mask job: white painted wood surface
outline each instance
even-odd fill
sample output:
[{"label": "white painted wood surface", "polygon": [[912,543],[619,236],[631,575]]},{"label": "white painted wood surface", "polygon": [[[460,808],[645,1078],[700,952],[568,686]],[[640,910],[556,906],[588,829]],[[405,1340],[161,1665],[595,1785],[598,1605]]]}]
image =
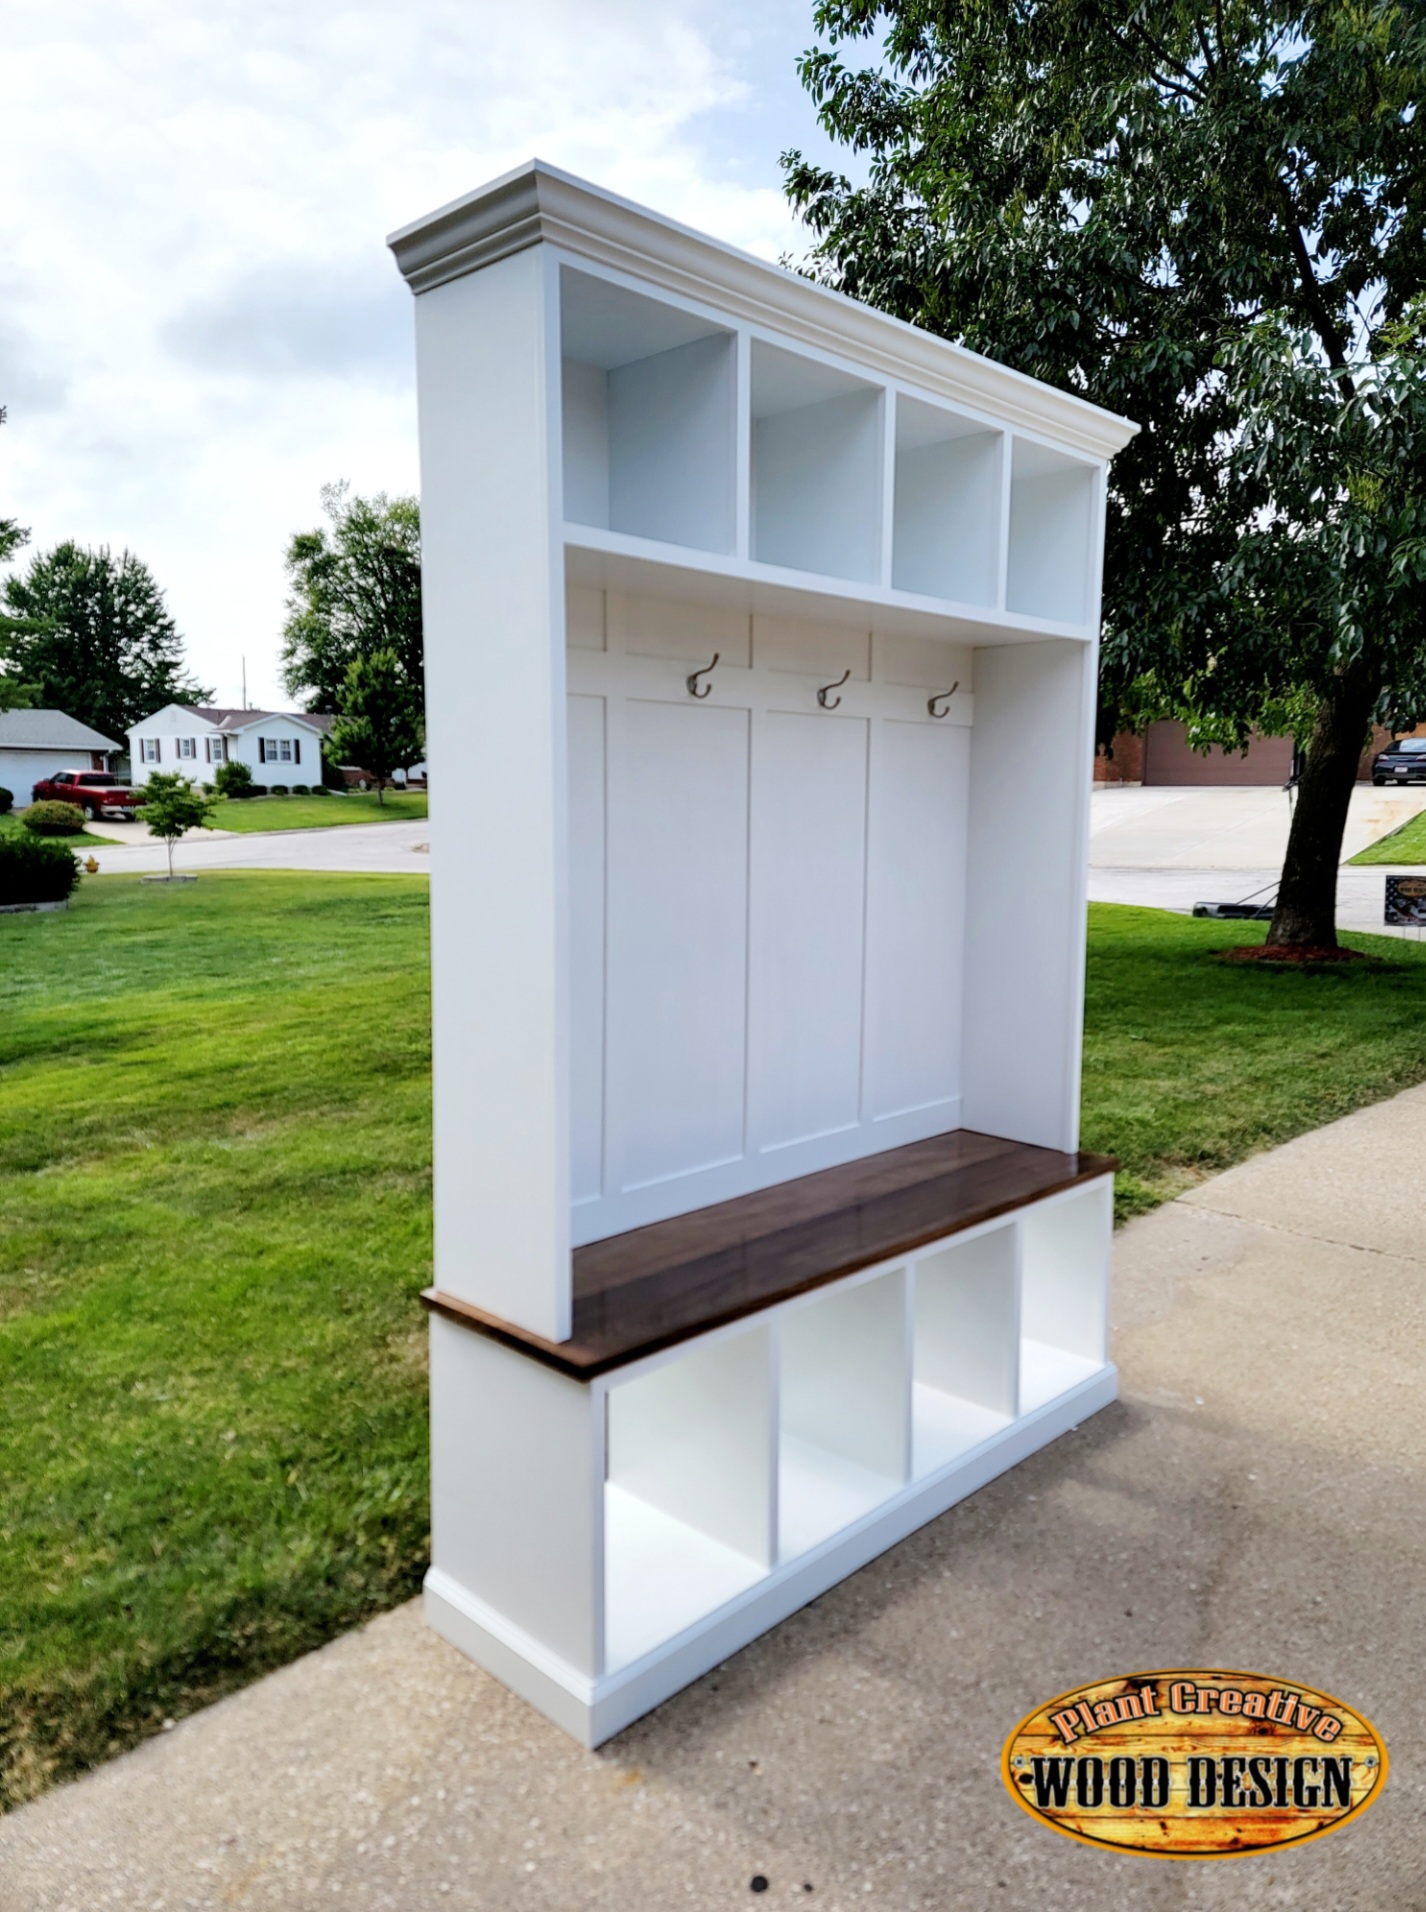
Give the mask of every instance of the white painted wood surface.
[{"label": "white painted wood surface", "polygon": [[[396,236],[417,301],[429,734],[434,758],[461,764],[459,793],[432,799],[436,1284],[556,1342],[570,1334],[570,1247],[961,1125],[1066,1149],[1077,1139],[1087,821],[1105,464],[1131,427],[536,165]],[[1113,1396],[1106,1349],[1109,1183],[789,1303],[587,1385],[440,1319],[432,1323],[433,1623],[586,1742],[596,1743],[837,1578]]]}]

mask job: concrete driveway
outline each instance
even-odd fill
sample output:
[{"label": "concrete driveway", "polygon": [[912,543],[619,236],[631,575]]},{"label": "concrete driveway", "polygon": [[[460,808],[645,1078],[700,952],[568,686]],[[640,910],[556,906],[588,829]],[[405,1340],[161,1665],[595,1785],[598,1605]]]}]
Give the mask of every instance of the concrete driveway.
[{"label": "concrete driveway", "polygon": [[[717,1912],[753,1904],[873,1911],[1239,1912],[1245,1907],[1417,1912],[1426,1902],[1420,1806],[1426,1767],[1426,1242],[1416,1226],[1426,1145],[1426,1087],[1262,1155],[1126,1228],[1117,1238],[1114,1314],[1123,1399],[834,1589],[596,1753],[585,1753],[423,1627],[412,1603],[0,1822],[0,1906],[7,1912],[91,1912],[106,1906],[223,1912],[430,1912]],[[1175,1665],[1247,1669],[1318,1686],[1363,1710],[1385,1736],[1393,1765],[1383,1799],[1344,1832],[1280,1854],[1176,1865],[1088,1850],[1030,1822],[1004,1794],[997,1766],[1001,1742],[1029,1708],[1085,1679]]]},{"label": "concrete driveway", "polygon": [[[1092,799],[1089,892],[1091,900],[1191,912],[1197,902],[1270,902],[1276,894],[1291,816],[1285,792],[1274,788],[1156,788],[1097,786]],[[1338,927],[1414,937],[1419,931],[1385,931],[1382,922],[1386,865],[1351,870],[1345,860],[1426,808],[1426,785],[1397,790],[1358,785],[1353,793],[1338,880]]]}]

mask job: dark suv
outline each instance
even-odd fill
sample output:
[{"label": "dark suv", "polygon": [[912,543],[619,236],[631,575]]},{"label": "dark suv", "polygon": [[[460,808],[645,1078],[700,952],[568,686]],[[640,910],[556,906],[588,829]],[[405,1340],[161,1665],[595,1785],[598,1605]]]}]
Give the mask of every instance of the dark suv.
[{"label": "dark suv", "polygon": [[1413,781],[1426,781],[1426,737],[1409,737],[1396,741],[1374,758],[1372,764],[1372,781],[1376,786]]}]

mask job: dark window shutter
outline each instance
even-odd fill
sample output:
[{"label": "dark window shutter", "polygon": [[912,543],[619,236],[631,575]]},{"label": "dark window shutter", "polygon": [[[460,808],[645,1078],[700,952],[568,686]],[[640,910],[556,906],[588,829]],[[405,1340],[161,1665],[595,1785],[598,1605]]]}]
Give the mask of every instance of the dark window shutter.
[{"label": "dark window shutter", "polygon": [[260,737],[259,742],[259,757],[260,763],[265,763],[266,759],[266,740]]},{"label": "dark window shutter", "polygon": [[293,746],[293,762],[300,764],[301,760],[301,740],[295,738]]}]

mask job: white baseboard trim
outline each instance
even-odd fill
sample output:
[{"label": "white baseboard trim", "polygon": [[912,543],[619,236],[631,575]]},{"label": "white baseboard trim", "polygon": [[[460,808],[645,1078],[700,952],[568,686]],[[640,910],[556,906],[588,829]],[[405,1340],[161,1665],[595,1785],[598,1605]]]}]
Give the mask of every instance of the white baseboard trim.
[{"label": "white baseboard trim", "polygon": [[593,1679],[577,1671],[434,1565],[425,1576],[424,1613],[431,1627],[587,1748],[597,1746],[920,1527],[1118,1397],[1118,1371],[1109,1363],[1082,1383],[1007,1426],[932,1475],[909,1484],[900,1493],[816,1548],[773,1568],[766,1578],[637,1661]]}]

